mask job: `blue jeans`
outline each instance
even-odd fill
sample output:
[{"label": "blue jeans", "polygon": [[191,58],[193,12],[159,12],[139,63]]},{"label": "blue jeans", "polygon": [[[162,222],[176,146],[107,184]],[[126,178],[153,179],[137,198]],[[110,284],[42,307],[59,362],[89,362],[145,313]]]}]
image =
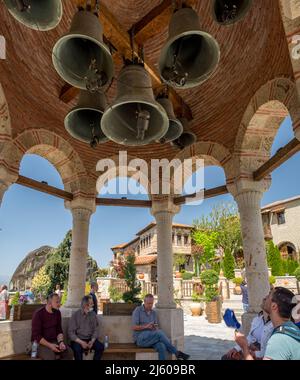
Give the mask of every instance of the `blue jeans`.
[{"label": "blue jeans", "polygon": [[143,331],[138,334],[136,341],[137,346],[146,348],[148,347],[152,347],[158,352],[159,356],[159,360],[166,360],[166,351],[167,351],[173,354],[177,354],[177,349],[171,344],[169,340],[165,334],[162,330],[157,330],[153,331],[147,330],[148,331]]},{"label": "blue jeans", "polygon": [[249,305],[244,303],[243,304],[243,309],[245,313],[248,312],[249,308]]}]

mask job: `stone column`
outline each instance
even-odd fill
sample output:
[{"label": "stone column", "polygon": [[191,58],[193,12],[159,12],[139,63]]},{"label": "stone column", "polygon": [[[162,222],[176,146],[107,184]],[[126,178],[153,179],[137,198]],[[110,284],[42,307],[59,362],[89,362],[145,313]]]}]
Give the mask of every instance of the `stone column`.
[{"label": "stone column", "polygon": [[237,202],[240,216],[243,242],[243,248],[246,271],[246,277],[248,286],[249,304],[249,312],[244,314],[242,319],[243,323],[243,330],[247,333],[253,318],[261,309],[262,300],[269,292],[270,288],[268,274],[268,270],[263,226],[261,212],[261,200],[265,189],[264,185],[257,182],[252,184],[248,182],[246,185],[241,183],[232,191],[233,189],[230,190]]},{"label": "stone column", "polygon": [[179,212],[180,208],[179,206],[175,206],[172,200],[166,199],[168,200],[156,201],[152,201],[152,215],[155,217],[157,225],[157,262],[158,294],[158,301],[156,307],[165,309],[176,308],[176,305],[174,301],[173,286],[173,258],[172,235],[172,223],[174,215]]},{"label": "stone column", "polygon": [[88,242],[90,217],[95,211],[95,200],[77,199],[71,202],[66,202],[66,207],[70,209],[73,217],[72,240],[69,274],[67,300],[64,308],[68,309],[79,308],[81,300],[85,293],[85,288],[87,264]]},{"label": "stone column", "polygon": [[3,197],[5,193],[8,188],[8,186],[4,183],[0,181],[0,208],[2,203]]}]

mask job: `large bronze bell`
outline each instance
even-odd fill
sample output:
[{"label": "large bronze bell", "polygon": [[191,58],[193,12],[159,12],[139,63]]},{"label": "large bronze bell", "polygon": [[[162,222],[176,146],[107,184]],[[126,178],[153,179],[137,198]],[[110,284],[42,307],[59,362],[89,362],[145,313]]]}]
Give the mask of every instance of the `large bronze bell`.
[{"label": "large bronze bell", "polygon": [[53,49],[52,58],[54,66],[59,75],[68,83],[83,90],[96,91],[109,84],[113,76],[113,60],[108,47],[103,42],[103,29],[97,16],[91,12],[82,10],[76,13],[73,19],[69,33],[61,37],[56,43]]},{"label": "large bronze bell", "polygon": [[101,119],[104,111],[107,105],[105,95],[99,92],[93,93],[82,90],[80,91],[79,100],[77,106],[70,110],[64,121],[65,127],[71,136],[83,142],[88,143],[94,148],[100,143],[103,143],[108,141],[107,137],[103,133],[101,129]]},{"label": "large bronze bell", "polygon": [[182,89],[191,88],[197,86],[208,79],[216,68],[220,58],[220,50],[217,41],[209,34],[201,30],[198,14],[192,8],[181,8],[174,13],[171,19],[169,27],[169,36],[167,41],[161,52],[159,62],[159,69],[161,77],[169,86]]},{"label": "large bronze bell", "polygon": [[177,148],[182,150],[192,145],[197,142],[197,137],[189,128],[188,124],[188,120],[185,118],[181,118],[178,120],[180,120],[183,126],[183,132],[179,138],[171,142],[171,146],[172,145]]},{"label": "large bronze bell", "polygon": [[181,122],[176,118],[171,100],[167,97],[159,97],[158,96],[157,101],[165,110],[168,116],[169,122],[169,127],[167,133],[158,141],[161,143],[168,143],[175,140],[180,137],[183,131],[183,127]]},{"label": "large bronze bell", "polygon": [[164,136],[168,130],[169,124],[168,116],[162,106],[155,101],[150,76],[143,66],[138,64],[130,64],[123,67],[120,73],[117,84],[117,95],[115,100],[105,111],[101,123],[101,127],[103,132],[108,138],[117,143],[125,145],[134,146],[145,145],[157,140]]},{"label": "large bronze bell", "polygon": [[8,10],[15,19],[27,27],[35,30],[44,31],[50,30],[56,27],[59,23],[62,17],[63,12],[61,0],[3,0]]},{"label": "large bronze bell", "polygon": [[213,9],[213,14],[217,22],[224,25],[228,25],[236,22],[242,19],[248,11],[252,4],[252,0],[214,0]]}]

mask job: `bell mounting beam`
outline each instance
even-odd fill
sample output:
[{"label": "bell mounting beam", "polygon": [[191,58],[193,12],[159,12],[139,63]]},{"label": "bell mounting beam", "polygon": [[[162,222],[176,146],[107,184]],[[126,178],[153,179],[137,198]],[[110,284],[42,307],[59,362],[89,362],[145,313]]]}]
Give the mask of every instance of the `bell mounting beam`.
[{"label": "bell mounting beam", "polygon": [[258,169],[253,173],[253,178],[256,182],[261,180],[268,175],[285,162],[291,157],[300,151],[300,142],[298,139],[294,138],[286,145],[282,148],[278,150],[276,154]]},{"label": "bell mounting beam", "polygon": [[[131,51],[130,34],[126,31],[123,28],[118,21],[103,3],[100,3],[99,19],[103,27],[105,38],[113,45],[116,50],[115,56],[116,55],[120,57],[124,56],[128,56]],[[184,115],[188,120],[192,120],[192,113],[190,108],[176,92],[171,87],[170,89],[169,95],[174,107],[175,113],[178,115]],[[163,87],[164,85],[156,68],[145,60],[145,68],[149,73],[152,79],[152,83],[154,90]],[[71,101],[79,93],[79,89],[76,89],[67,84],[62,89],[60,95],[61,100],[67,103]],[[138,54],[138,49],[141,44],[137,42],[136,38],[134,38],[134,48],[136,57]],[[77,6],[85,7],[86,1],[78,0],[73,0]]]},{"label": "bell mounting beam", "polygon": [[[143,44],[149,39],[162,32],[166,27],[169,23],[171,16],[172,16],[174,0],[163,0],[159,5],[154,8],[133,26],[128,32],[131,33],[131,30],[134,30],[135,35],[135,39],[138,44]],[[193,7],[199,0],[186,0],[184,3],[188,6]]]}]

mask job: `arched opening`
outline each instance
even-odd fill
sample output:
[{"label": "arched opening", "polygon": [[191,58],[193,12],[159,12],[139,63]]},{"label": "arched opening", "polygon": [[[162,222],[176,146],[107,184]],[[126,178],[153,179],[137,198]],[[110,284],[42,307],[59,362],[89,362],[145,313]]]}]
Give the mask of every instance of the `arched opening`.
[{"label": "arched opening", "polygon": [[[0,210],[1,216],[1,249],[2,247],[1,268],[0,275],[7,275],[10,280],[14,273],[11,283],[12,287],[16,289],[25,290],[25,286],[30,286],[33,278],[37,272],[45,263],[47,254],[59,245],[67,232],[72,227],[71,213],[66,211],[63,200],[16,184],[10,186]],[[51,185],[61,189],[65,188],[62,179],[56,168],[46,159],[35,154],[25,154],[20,163],[20,175],[26,176],[41,182],[44,181]],[[29,253],[33,253],[35,260],[31,260]]]},{"label": "arched opening", "polygon": [[290,242],[283,242],[277,245],[280,251],[282,258],[288,260],[286,259],[296,260],[298,259],[297,254],[296,248],[294,244]]}]

